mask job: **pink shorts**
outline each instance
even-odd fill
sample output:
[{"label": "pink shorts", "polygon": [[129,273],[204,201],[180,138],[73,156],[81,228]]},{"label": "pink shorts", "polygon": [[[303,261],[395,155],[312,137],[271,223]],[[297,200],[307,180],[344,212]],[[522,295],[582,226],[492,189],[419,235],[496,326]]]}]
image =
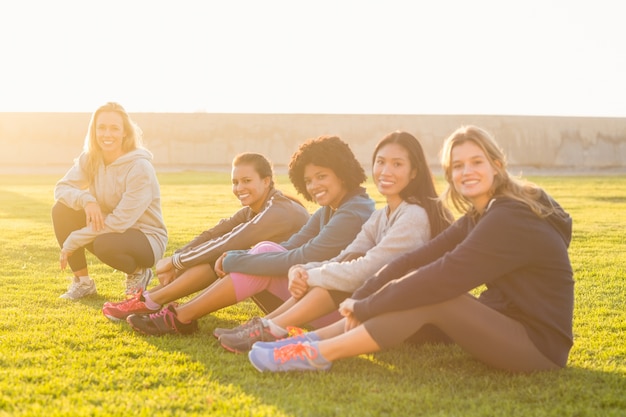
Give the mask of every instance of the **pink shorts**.
[{"label": "pink shorts", "polygon": [[[291,297],[291,295],[288,290],[288,277],[282,277],[260,276],[234,272],[230,272],[230,276],[234,286],[237,302],[244,300],[262,291],[266,290],[285,301]],[[263,241],[254,246],[248,253],[251,254],[256,254],[270,252],[281,252],[287,250],[275,242]]]},{"label": "pink shorts", "polygon": [[[289,299],[291,295],[288,289],[288,277],[283,277],[261,276],[232,272],[230,274],[234,286],[237,302],[239,302],[251,297],[263,291],[267,291],[279,298],[284,302]],[[273,242],[263,241],[254,246],[248,253],[253,254],[272,252],[281,252],[287,249]],[[314,328],[319,328],[324,327],[340,319],[341,315],[337,312],[333,312],[310,323]]]}]

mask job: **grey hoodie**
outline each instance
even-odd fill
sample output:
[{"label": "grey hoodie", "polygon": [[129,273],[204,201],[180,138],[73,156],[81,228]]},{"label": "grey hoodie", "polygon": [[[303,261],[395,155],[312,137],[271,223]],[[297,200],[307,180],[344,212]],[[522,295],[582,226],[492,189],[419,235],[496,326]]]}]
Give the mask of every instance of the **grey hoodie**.
[{"label": "grey hoodie", "polygon": [[151,162],[152,156],[150,152],[144,149],[137,149],[123,155],[109,165],[100,164],[93,183],[89,184],[85,168],[88,154],[82,153],[77,159],[75,163],[55,187],[55,199],[75,210],[82,210],[89,201],[98,203],[105,217],[103,230],[96,232],[89,226],[72,232],[63,244],[63,248],[71,252],[90,243],[99,235],[107,233],[121,233],[131,228],[137,229],[144,233],[149,241],[156,260],[161,259],[165,251],[167,243],[167,231],[162,217],[160,201],[160,189],[156,173]]}]

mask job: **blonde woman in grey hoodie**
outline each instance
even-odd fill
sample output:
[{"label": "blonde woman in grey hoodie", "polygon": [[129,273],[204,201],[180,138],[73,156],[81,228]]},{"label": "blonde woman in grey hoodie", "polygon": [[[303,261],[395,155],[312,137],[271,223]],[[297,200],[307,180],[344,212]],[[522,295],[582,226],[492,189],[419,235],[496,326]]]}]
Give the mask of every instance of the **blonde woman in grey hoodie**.
[{"label": "blonde woman in grey hoodie", "polygon": [[54,193],[56,202],[52,210],[52,220],[55,234],[61,248],[59,260],[62,271],[69,265],[74,275],[67,291],[60,297],[74,300],[96,293],[95,282],[89,276],[85,253],[86,248],[104,263],[126,274],[126,296],[132,296],[135,292],[145,289],[152,277],[151,266],[163,256],[167,242],[167,231],[162,217],[160,201],[160,188],[152,162],[152,154],[142,146],[142,131],[131,119],[123,107],[117,103],[109,102],[98,108],[91,117],[83,151],[70,169],[56,185]]}]

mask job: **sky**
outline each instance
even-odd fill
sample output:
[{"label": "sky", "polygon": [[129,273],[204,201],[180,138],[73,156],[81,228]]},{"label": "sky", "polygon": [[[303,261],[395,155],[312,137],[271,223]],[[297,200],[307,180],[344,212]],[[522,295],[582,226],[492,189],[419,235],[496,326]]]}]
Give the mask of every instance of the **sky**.
[{"label": "sky", "polygon": [[289,113],[356,114],[461,114],[626,117],[626,26],[623,22],[625,4],[622,0],[471,0],[391,0],[243,1],[84,0],[18,0],[0,4],[0,112],[91,112],[106,101],[118,101],[130,112]]}]

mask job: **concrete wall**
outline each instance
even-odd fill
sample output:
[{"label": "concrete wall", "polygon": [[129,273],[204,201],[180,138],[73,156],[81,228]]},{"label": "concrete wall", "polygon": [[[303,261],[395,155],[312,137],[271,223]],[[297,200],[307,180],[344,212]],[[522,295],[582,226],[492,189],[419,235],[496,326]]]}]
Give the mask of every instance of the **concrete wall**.
[{"label": "concrete wall", "polygon": [[[279,169],[287,164],[291,155],[303,140],[325,134],[336,134],[350,144],[358,159],[366,166],[370,166],[371,153],[379,139],[391,131],[398,129],[411,132],[420,140],[433,167],[438,167],[438,156],[442,140],[456,128],[464,124],[476,124],[492,132],[507,153],[511,167],[528,167],[546,170],[565,169],[570,171],[609,170],[626,170],[626,118],[594,118],[452,115],[354,115],[260,114],[152,113],[133,113],[132,117],[143,129],[146,146],[154,153],[156,169],[165,170],[179,169],[202,170],[228,167],[232,158],[238,153],[248,151],[260,152],[269,157]],[[0,113],[0,172],[18,172],[65,171],[81,150],[90,115],[86,113]]]}]

